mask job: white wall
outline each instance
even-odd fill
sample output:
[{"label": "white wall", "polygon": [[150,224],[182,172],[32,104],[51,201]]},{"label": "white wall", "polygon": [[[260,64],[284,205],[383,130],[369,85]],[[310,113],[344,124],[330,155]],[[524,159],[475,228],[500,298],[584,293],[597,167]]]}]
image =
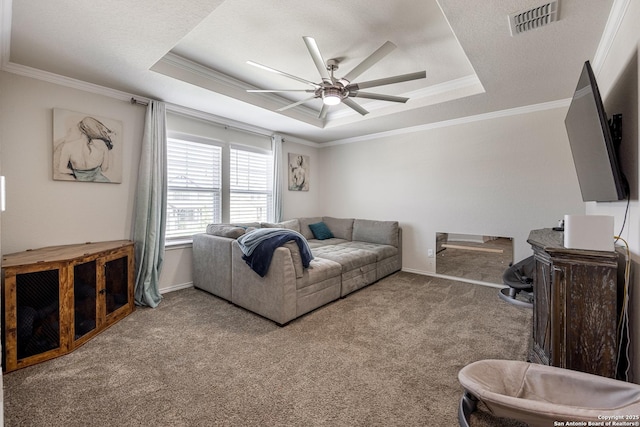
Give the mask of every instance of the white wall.
[{"label": "white wall", "polygon": [[[630,183],[631,193],[630,209],[624,231],[621,235],[629,244],[631,253],[632,273],[630,288],[630,295],[632,350],[632,365],[631,380],[640,384],[640,336],[638,332],[640,328],[640,275],[638,271],[640,264],[640,215],[638,197],[640,182],[638,174],[640,138],[638,129],[640,121],[639,106],[640,92],[639,94],[640,67],[638,61],[638,49],[640,45],[640,31],[638,25],[640,21],[640,2],[631,0],[618,30],[616,36],[600,70],[596,70],[599,89],[604,99],[605,109],[609,116],[620,113],[623,115],[623,138],[620,151],[622,168]],[[619,232],[623,224],[626,207],[626,202],[602,203],[588,202],[587,213],[592,214],[611,215],[615,216],[615,232]]]},{"label": "white wall", "polygon": [[[6,177],[7,193],[7,209],[2,216],[1,248],[4,254],[44,246],[131,238],[132,217],[145,109],[113,98],[53,84],[0,71],[0,142],[2,146],[1,169]],[[124,145],[122,184],[52,181],[52,153],[53,107],[121,120],[123,124],[122,140]]]},{"label": "white wall", "polygon": [[256,147],[265,150],[271,150],[271,139],[269,135],[263,135],[252,132],[248,132],[219,124],[213,123],[201,118],[188,117],[183,114],[178,114],[169,110],[167,114],[167,127],[168,131],[178,132],[186,134],[193,135],[225,143],[243,145]]},{"label": "white wall", "polygon": [[400,221],[403,230],[403,270],[423,273],[435,273],[435,259],[428,257],[428,249],[435,249],[435,232],[504,236],[514,238],[514,259],[518,261],[533,253],[526,240],[531,229],[554,227],[566,213],[583,214],[584,210],[564,126],[565,107],[485,120],[320,149],[321,174],[323,182],[321,197],[322,214],[327,215]]},{"label": "white wall", "polygon": [[[319,197],[324,181],[325,177],[321,175],[321,168],[319,156],[319,149],[311,146],[293,142],[285,136],[282,149],[283,160],[282,162],[285,185],[283,191],[283,219],[287,219],[303,217],[317,216],[321,209],[321,205]],[[309,167],[310,176],[309,185],[309,191],[292,191],[288,190],[287,182],[288,174],[288,153],[308,155],[310,160]]]},{"label": "white wall", "polygon": [[192,286],[192,249],[190,244],[165,248],[165,254],[161,274],[159,280],[159,289],[161,293],[172,291]]}]

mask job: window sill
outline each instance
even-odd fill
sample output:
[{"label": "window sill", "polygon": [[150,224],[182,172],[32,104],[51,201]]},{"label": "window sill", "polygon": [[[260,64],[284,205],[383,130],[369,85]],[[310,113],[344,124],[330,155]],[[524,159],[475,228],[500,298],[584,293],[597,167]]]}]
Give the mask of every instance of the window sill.
[{"label": "window sill", "polygon": [[192,246],[192,239],[188,238],[190,239],[178,239],[169,241],[165,241],[165,250],[174,250],[187,248],[191,248]]}]

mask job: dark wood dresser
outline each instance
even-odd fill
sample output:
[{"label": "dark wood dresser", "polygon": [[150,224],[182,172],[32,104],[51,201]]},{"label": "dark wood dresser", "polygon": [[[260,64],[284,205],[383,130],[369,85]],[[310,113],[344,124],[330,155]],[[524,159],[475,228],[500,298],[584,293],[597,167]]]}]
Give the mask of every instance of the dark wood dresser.
[{"label": "dark wood dresser", "polygon": [[622,301],[623,280],[619,278],[623,256],[617,252],[569,249],[563,247],[563,232],[550,229],[531,230],[528,240],[533,249],[535,258],[533,324],[531,345],[529,355],[530,361],[599,375],[616,379],[618,339],[617,327]]}]

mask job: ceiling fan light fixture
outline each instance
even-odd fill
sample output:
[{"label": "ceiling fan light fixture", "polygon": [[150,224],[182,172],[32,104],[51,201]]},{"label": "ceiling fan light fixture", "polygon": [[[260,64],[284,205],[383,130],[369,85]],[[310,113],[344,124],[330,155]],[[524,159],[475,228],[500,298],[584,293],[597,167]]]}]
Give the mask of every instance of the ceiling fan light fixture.
[{"label": "ceiling fan light fixture", "polygon": [[323,103],[326,105],[331,106],[338,105],[341,101],[342,97],[339,89],[333,88],[325,88],[322,93]]},{"label": "ceiling fan light fixture", "polygon": [[326,120],[328,107],[338,105],[342,103],[363,116],[369,113],[351,98],[356,97],[393,102],[406,103],[410,98],[367,92],[359,92],[360,89],[386,85],[424,78],[426,77],[426,71],[411,73],[356,83],[350,83],[397,47],[388,41],[366,58],[346,75],[338,79],[334,75],[339,66],[340,59],[330,59],[325,62],[314,39],[306,36],[303,39],[322,80],[317,83],[268,67],[249,61],[249,64],[309,85],[315,89],[295,89],[289,90],[275,89],[257,90],[248,88],[246,92],[299,92],[314,93],[310,97],[290,104],[277,110],[279,112],[295,107],[314,99],[322,99],[323,105],[318,119]]}]

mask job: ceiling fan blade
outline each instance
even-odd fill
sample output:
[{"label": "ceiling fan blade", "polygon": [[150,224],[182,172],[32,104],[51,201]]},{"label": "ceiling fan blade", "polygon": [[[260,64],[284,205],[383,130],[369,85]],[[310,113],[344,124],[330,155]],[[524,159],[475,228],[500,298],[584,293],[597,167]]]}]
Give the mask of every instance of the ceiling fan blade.
[{"label": "ceiling fan blade", "polygon": [[354,80],[364,72],[383,58],[396,48],[396,45],[389,41],[387,41],[379,48],[342,78],[350,82]]},{"label": "ceiling fan blade", "polygon": [[312,58],[315,65],[318,70],[323,81],[329,83],[333,83],[333,82],[327,68],[326,62],[324,60],[316,43],[314,38],[308,36],[304,36],[303,39]]},{"label": "ceiling fan blade", "polygon": [[325,119],[327,115],[329,107],[325,104],[323,102],[322,107],[318,118],[321,119]]},{"label": "ceiling fan blade", "polygon": [[277,110],[279,112],[284,111],[291,108],[295,107],[316,98],[316,96],[313,96],[302,100],[288,105]]},{"label": "ceiling fan blade", "polygon": [[385,78],[374,80],[358,83],[354,83],[347,85],[347,89],[350,91],[354,90],[357,91],[361,89],[380,86],[403,82],[408,81],[419,79],[426,78],[426,71],[421,71],[419,72],[411,73]]},{"label": "ceiling fan blade", "polygon": [[342,104],[343,103],[351,108],[363,116],[369,113],[369,112],[354,101],[348,98],[346,98],[342,100]]},{"label": "ceiling fan blade", "polygon": [[263,90],[255,89],[248,89],[245,91],[253,93],[271,93],[292,92],[302,92],[313,93],[316,91],[312,89],[261,89]]},{"label": "ceiling fan blade", "polygon": [[357,91],[358,92],[350,93],[349,96],[371,99],[387,101],[405,103],[409,100],[409,98],[382,94],[373,93]]},{"label": "ceiling fan blade", "polygon": [[313,87],[318,89],[319,85],[313,82],[307,80],[275,69],[252,61],[247,61],[247,64],[260,68],[273,73],[287,77],[306,84],[313,86]]}]

